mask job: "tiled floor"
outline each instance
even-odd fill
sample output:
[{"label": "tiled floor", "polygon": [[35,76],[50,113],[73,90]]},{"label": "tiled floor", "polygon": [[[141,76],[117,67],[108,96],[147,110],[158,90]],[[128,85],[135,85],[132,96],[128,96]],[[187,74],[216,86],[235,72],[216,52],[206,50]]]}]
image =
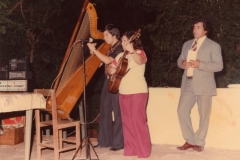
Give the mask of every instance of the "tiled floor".
[{"label": "tiled floor", "polygon": [[[240,160],[240,150],[229,150],[225,149],[207,148],[202,152],[197,152],[192,150],[182,151],[177,151],[176,146],[170,145],[160,145],[152,144],[152,152],[150,157],[145,160]],[[117,151],[110,151],[109,148],[94,148],[90,147],[91,158],[87,158],[86,155],[85,147],[83,147],[81,157],[75,157],[74,160],[78,160],[83,159],[88,160],[93,159],[91,160],[97,159],[96,154],[100,160],[138,160],[136,156],[128,157],[123,156],[123,150]],[[24,143],[20,143],[20,144],[12,146],[0,145],[0,160],[24,160]],[[75,156],[75,151],[71,151],[60,154],[61,160],[73,160],[74,154]],[[43,153],[42,160],[53,160],[53,151],[48,149],[42,151]],[[36,147],[34,141],[31,154],[31,160],[36,160]],[[96,146],[96,139],[91,139],[92,144]]]}]

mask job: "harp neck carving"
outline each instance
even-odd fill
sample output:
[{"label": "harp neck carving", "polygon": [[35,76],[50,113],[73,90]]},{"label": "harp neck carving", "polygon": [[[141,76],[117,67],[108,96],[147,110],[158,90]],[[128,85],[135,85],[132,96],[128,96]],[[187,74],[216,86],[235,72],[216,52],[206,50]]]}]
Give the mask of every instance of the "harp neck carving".
[{"label": "harp neck carving", "polygon": [[90,33],[92,38],[97,39],[104,39],[104,35],[103,32],[99,32],[97,28],[97,17],[98,19],[95,8],[94,9],[93,4],[89,3],[88,4],[86,8],[88,15],[89,13],[90,27]]}]

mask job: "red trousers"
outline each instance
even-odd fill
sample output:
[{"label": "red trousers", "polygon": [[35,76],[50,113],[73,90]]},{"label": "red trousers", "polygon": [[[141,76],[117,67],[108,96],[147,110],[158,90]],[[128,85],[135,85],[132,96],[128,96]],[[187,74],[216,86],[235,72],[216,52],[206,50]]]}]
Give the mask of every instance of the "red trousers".
[{"label": "red trousers", "polygon": [[138,94],[132,94],[126,95],[120,94],[119,97],[120,105],[122,120],[123,127],[124,143],[124,155],[127,156],[138,156],[138,158],[146,158],[150,156],[151,150],[151,145],[149,131],[147,123],[146,110],[146,106],[148,98],[148,93],[140,93]]}]

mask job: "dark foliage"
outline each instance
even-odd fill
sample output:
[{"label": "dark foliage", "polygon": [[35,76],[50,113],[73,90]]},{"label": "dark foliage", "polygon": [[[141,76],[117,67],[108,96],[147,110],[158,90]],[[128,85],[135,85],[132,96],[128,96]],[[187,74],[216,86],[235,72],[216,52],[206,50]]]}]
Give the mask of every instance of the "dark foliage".
[{"label": "dark foliage", "polygon": [[[141,29],[141,39],[144,45],[144,49],[148,58],[147,66],[145,74],[149,87],[179,87],[182,73],[182,70],[177,67],[177,59],[181,52],[181,48],[184,42],[192,38],[192,21],[194,17],[203,16],[210,20],[213,29],[210,35],[212,39],[220,44],[222,48],[224,67],[223,71],[216,73],[217,87],[227,87],[228,84],[235,83],[240,83],[240,8],[240,4],[238,0],[204,0],[200,1],[190,0],[170,0],[166,1],[160,0],[89,0],[95,4],[98,16],[98,29],[103,30],[106,24],[112,23],[118,26],[122,32],[129,30],[134,30]],[[0,62],[1,66],[8,64],[8,59],[28,57],[31,62],[31,68],[34,74],[35,88],[50,88],[50,87],[58,72],[80,12],[82,7],[83,0],[23,0],[2,0],[0,4]],[[103,70],[99,69],[87,88],[87,94],[89,109],[98,110],[103,79]],[[96,117],[96,112],[89,112],[89,116]]]}]

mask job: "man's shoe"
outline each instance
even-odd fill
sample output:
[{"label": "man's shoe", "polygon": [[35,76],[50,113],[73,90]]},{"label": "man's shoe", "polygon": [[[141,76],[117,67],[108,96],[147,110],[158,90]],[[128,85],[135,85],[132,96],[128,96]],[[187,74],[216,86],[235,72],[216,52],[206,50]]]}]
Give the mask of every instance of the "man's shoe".
[{"label": "man's shoe", "polygon": [[194,145],[192,145],[187,142],[182,146],[177,147],[178,150],[186,150],[190,148],[194,148]]},{"label": "man's shoe", "polygon": [[196,145],[195,145],[193,149],[196,151],[200,152],[203,151],[204,147]]},{"label": "man's shoe", "polygon": [[112,148],[111,146],[110,150],[113,151],[117,151],[122,149],[124,148]]}]

